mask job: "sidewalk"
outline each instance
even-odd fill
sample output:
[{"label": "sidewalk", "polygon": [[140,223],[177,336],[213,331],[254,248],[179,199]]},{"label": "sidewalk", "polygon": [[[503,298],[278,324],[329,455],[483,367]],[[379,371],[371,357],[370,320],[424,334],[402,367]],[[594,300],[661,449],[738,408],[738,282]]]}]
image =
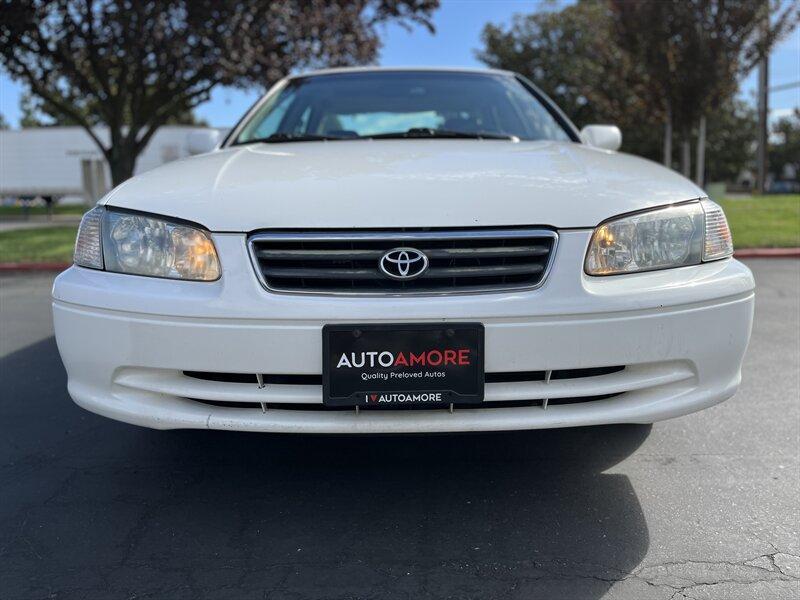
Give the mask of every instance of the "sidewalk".
[{"label": "sidewalk", "polygon": [[0,218],[0,232],[51,227],[68,226],[72,225],[76,226],[80,223],[81,215],[53,215],[49,220],[46,216],[40,215],[32,216],[27,219],[19,218]]}]

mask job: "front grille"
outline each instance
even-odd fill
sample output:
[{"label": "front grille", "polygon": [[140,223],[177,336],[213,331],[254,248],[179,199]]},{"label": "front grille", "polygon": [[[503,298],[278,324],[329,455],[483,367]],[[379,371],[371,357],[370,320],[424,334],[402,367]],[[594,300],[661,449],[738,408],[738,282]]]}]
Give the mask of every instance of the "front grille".
[{"label": "front grille", "polygon": [[[234,373],[195,371],[183,371],[184,375],[191,378],[209,381],[229,383],[247,383],[254,384],[259,381],[258,376],[252,373]],[[610,366],[604,367],[552,370],[549,380],[578,379],[607,375],[624,370],[625,366]],[[322,374],[261,374],[261,383],[275,385],[322,385]],[[485,373],[485,382],[489,384],[496,383],[502,383],[536,381],[544,381],[547,377],[547,371],[489,372]]]},{"label": "front grille", "polygon": [[[425,294],[478,292],[537,287],[543,283],[553,259],[558,235],[548,229],[520,228],[487,229],[483,229],[334,231],[274,231],[254,234],[248,239],[251,258],[261,283],[269,290],[298,293],[368,294]],[[412,248],[425,254],[428,260],[428,269],[415,279],[398,279],[389,277],[378,266],[385,253],[396,248]]]},{"label": "front grille", "polygon": [[[348,412],[353,411],[353,407],[347,406],[330,406],[318,403],[256,403],[220,401],[192,398],[187,398],[187,400],[218,408],[233,408],[256,409],[263,411],[270,409],[297,411],[336,412]],[[457,410],[486,410],[506,408],[529,407],[543,407],[543,400],[509,400],[507,401],[495,401],[476,404],[464,404],[458,405]],[[358,410],[371,411],[443,411],[442,405],[394,405],[389,407],[367,406],[361,406]],[[618,397],[621,393],[553,399],[548,401],[548,406],[588,403]]]},{"label": "front grille", "polygon": [[[268,389],[272,385],[293,386],[322,386],[322,376],[318,374],[267,374],[184,371],[185,376],[194,379],[222,383],[262,385]],[[625,370],[624,365],[603,367],[568,369],[545,371],[491,372],[485,373],[485,382],[490,385],[495,384],[566,380],[576,380],[613,374]],[[457,409],[488,409],[535,406],[549,406],[584,403],[607,399],[619,396],[624,392],[609,393],[569,397],[552,398],[546,401],[539,398],[516,400],[494,400],[477,404],[459,404]],[[188,399],[207,405],[222,408],[247,408],[334,412],[339,411],[352,411],[352,407],[327,406],[321,403],[296,402],[221,401],[198,398]],[[442,410],[442,405],[394,405],[387,407],[377,407],[363,406],[359,410]]]}]

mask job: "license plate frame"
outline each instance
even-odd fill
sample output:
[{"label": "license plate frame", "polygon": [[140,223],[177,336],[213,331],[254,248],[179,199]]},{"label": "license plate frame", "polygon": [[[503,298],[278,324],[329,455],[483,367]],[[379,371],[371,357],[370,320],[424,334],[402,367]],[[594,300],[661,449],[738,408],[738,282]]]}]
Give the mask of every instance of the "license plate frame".
[{"label": "license plate frame", "polygon": [[[485,329],[482,323],[472,322],[443,323],[356,324],[335,324],[322,326],[323,361],[323,403],[327,406],[392,408],[470,404],[483,403],[485,381],[484,358]],[[392,366],[385,366],[388,361],[387,352],[392,356]],[[371,376],[365,380],[361,375],[365,373]]]}]

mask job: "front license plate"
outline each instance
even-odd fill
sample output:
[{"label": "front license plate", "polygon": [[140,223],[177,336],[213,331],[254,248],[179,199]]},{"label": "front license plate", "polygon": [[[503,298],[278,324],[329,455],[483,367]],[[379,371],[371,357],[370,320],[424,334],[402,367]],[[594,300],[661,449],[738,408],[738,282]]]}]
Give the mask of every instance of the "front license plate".
[{"label": "front license plate", "polygon": [[327,325],[323,327],[323,395],[325,404],[333,406],[369,406],[394,408],[411,405],[423,405],[479,403],[484,399],[484,329],[481,323],[447,323],[435,324]]}]

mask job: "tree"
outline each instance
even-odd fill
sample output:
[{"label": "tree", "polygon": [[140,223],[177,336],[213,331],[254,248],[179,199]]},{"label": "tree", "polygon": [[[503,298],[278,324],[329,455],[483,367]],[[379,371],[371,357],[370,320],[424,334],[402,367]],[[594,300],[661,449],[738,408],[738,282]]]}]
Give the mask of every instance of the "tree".
[{"label": "tree", "polygon": [[[607,0],[611,10],[616,42],[629,56],[632,61],[642,66],[650,76],[650,102],[660,106],[665,118],[665,132],[670,135],[672,122],[676,125],[681,138],[682,170],[688,177],[690,168],[690,140],[693,128],[699,123],[698,164],[698,183],[702,184],[705,120],[707,115],[716,110],[736,92],[740,80],[780,37],[792,29],[798,18],[798,10],[790,3],[784,5],[750,0],[701,0],[662,2],[632,2],[628,0]],[[671,162],[669,156],[665,156],[665,164]]]},{"label": "tree", "polygon": [[509,28],[487,23],[482,33],[483,48],[476,53],[478,58],[490,67],[518,72],[530,78],[561,107],[570,118],[581,126],[593,123],[615,123],[623,130],[623,150],[654,158],[658,155],[658,134],[653,131],[660,121],[660,112],[649,103],[647,77],[613,41],[610,14],[605,4],[590,0],[582,0],[559,10],[549,7],[529,15],[516,15]]},{"label": "tree", "polygon": [[[40,97],[37,97],[26,91],[20,98],[20,128],[26,128],[56,126],[82,126],[81,122],[70,116],[62,113],[56,108]],[[197,118],[192,110],[188,110],[175,114],[168,118],[165,124],[172,125],[185,125],[208,126],[207,121]],[[102,125],[97,107],[87,104],[82,111],[84,122],[96,126]],[[126,120],[125,125],[130,125]]]},{"label": "tree", "polygon": [[9,124],[4,115],[0,114],[0,130],[5,130],[9,129]]},{"label": "tree", "polygon": [[[618,124],[623,132],[623,150],[655,160],[662,156],[664,137],[661,130],[670,108],[661,102],[665,88],[662,82],[650,81],[649,72],[633,61],[616,43],[612,14],[605,3],[587,0],[559,9],[548,8],[529,15],[517,15],[507,29],[490,23],[484,28],[482,39],[484,46],[476,55],[489,66],[519,72],[529,77],[559,104],[571,119],[581,125],[606,122]],[[756,120],[754,110],[744,102],[728,98],[709,116],[708,127],[709,160],[705,169],[710,180],[717,181],[735,179],[752,159]]]},{"label": "tree", "polygon": [[[263,88],[293,69],[329,65],[357,64],[372,61],[379,47],[377,26],[390,20],[406,25],[416,21],[432,30],[430,18],[439,0],[161,0],[134,2],[127,0],[0,0],[3,16],[0,22],[0,60],[11,76],[25,83],[33,94],[43,102],[42,109],[82,125],[105,156],[115,185],[133,175],[137,158],[159,127],[208,99],[211,90],[218,85],[258,86]],[[108,128],[108,144],[92,128],[100,123]]]},{"label": "tree", "polygon": [[721,104],[718,109],[708,115],[707,140],[708,160],[705,165],[704,181],[712,182],[735,181],[744,168],[751,167],[755,156],[755,143],[758,119],[756,110],[747,102],[737,99],[729,99]]},{"label": "tree", "polygon": [[20,128],[28,128],[41,127],[49,125],[77,125],[77,122],[70,118],[62,115],[57,115],[49,122],[46,117],[43,113],[45,112],[41,106],[41,100],[36,98],[26,91],[20,97],[19,105],[21,114],[19,124]]},{"label": "tree", "polygon": [[793,179],[800,179],[800,109],[795,109],[791,116],[780,118],[772,127],[773,134],[771,138],[775,141],[770,145],[770,165],[775,179],[785,179],[787,174],[793,173]]}]

